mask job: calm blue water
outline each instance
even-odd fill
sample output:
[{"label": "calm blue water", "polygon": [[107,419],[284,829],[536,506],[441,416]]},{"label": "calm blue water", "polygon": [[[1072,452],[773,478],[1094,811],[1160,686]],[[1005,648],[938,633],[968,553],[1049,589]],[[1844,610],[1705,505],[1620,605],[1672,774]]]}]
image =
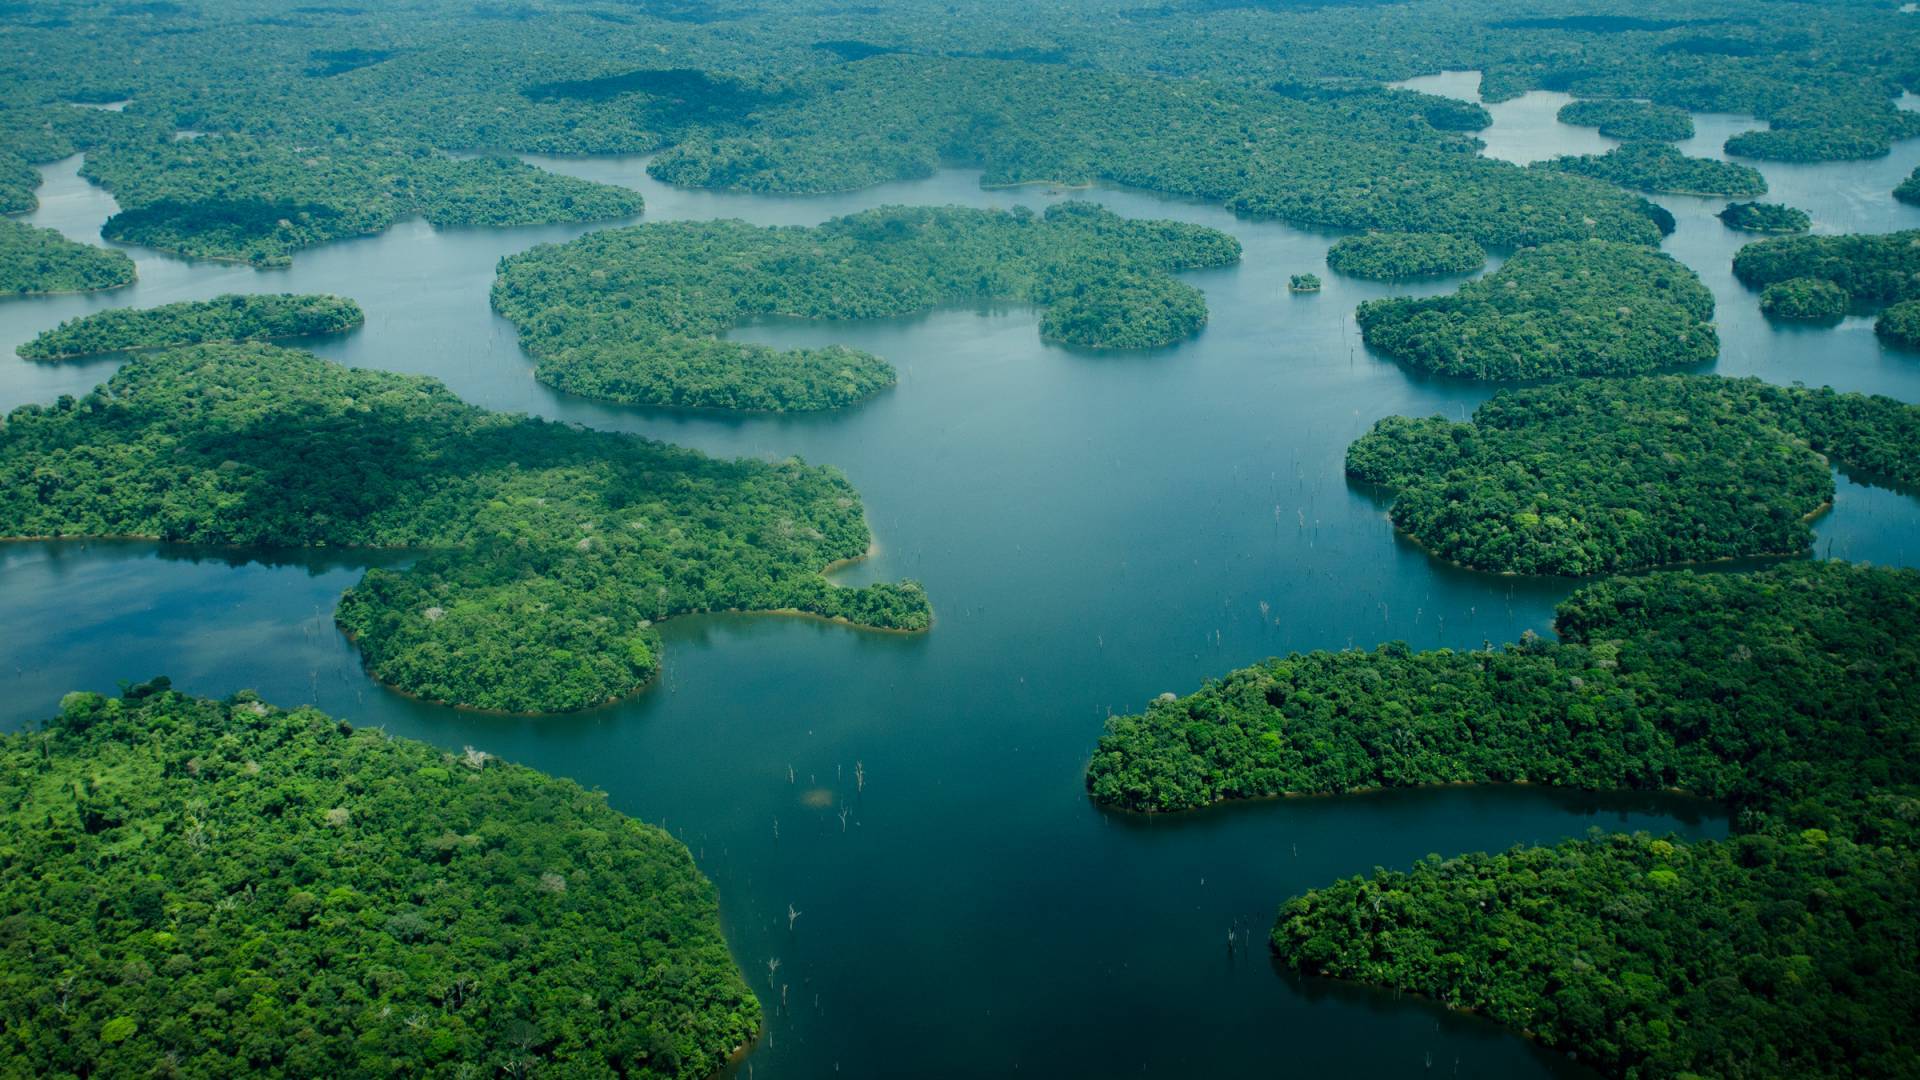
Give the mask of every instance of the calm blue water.
[{"label": "calm blue water", "polygon": [[[485,297],[498,257],[587,227],[435,231],[420,222],[299,255],[287,271],[191,263],[132,248],[142,281],[120,293],[0,303],[0,354],[74,313],[244,291],[330,291],[355,297],[369,312],[364,329],[310,347],[348,364],[436,375],[469,401],[655,436],[723,455],[801,456],[842,467],[862,492],[881,550],[848,579],[920,578],[937,606],[933,633],[905,638],[780,617],[714,616],[668,621],[664,679],[636,699],[588,713],[535,721],[480,716],[408,701],[372,685],[330,621],[334,601],[364,564],[122,543],[0,544],[0,621],[14,630],[0,670],[0,721],[16,727],[49,713],[63,692],[167,673],[186,691],[220,696],[245,686],[454,749],[468,744],[606,789],[614,807],[668,826],[718,884],[734,953],[770,1010],[768,1034],[740,1071],[757,1076],[1044,1073],[1427,1075],[1531,1077],[1569,1073],[1567,1063],[1480,1021],[1368,990],[1297,982],[1275,972],[1261,948],[1230,956],[1224,935],[1236,922],[1264,930],[1278,901],[1331,878],[1445,853],[1576,835],[1591,826],[1723,834],[1720,816],[1688,801],[1513,790],[1450,789],[1259,804],[1157,821],[1102,813],[1084,799],[1080,773],[1105,716],[1279,651],[1405,641],[1467,647],[1541,631],[1572,583],[1495,577],[1445,568],[1394,536],[1378,498],[1348,488],[1340,467],[1347,442],[1389,412],[1469,414],[1487,388],[1411,376],[1361,347],[1349,317],[1358,300],[1403,291],[1325,273],[1325,236],[1128,190],[1087,193],[1124,214],[1176,217],[1230,230],[1247,248],[1242,266],[1188,275],[1208,295],[1213,321],[1198,339],[1164,351],[1098,356],[1041,344],[1032,310],[967,308],[855,324],[757,323],[738,335],[777,344],[841,341],[887,356],[902,372],[896,390],[839,416],[736,419],[592,405],[543,388]],[[1719,298],[1723,372],[1920,398],[1920,357],[1882,351],[1865,323],[1803,334],[1771,328],[1725,265],[1743,238],[1710,216],[1718,201],[1662,199],[1681,220],[1667,248],[1700,271]],[[644,159],[537,159],[544,167],[643,189],[650,219],[723,216],[802,224],[886,202],[1042,205],[1057,197],[1035,188],[987,192],[964,170],[846,196],[777,199],[665,189],[644,177]],[[1885,194],[1920,158],[1920,141],[1879,163],[1765,169],[1780,199],[1811,210],[1824,231],[1920,226],[1920,213]],[[1821,555],[1913,565],[1920,502],[1843,480],[1835,509],[1818,524]],[[1519,157],[1595,149],[1596,134],[1551,122],[1559,103],[1533,96],[1496,106],[1489,151]],[[36,221],[94,243],[112,200],[77,178],[72,160],[49,168]],[[0,362],[0,408],[87,390],[118,361],[40,365]],[[1290,297],[1285,277],[1311,269],[1327,279],[1321,295]],[[1700,140],[1716,145],[1738,118],[1702,118]]]}]

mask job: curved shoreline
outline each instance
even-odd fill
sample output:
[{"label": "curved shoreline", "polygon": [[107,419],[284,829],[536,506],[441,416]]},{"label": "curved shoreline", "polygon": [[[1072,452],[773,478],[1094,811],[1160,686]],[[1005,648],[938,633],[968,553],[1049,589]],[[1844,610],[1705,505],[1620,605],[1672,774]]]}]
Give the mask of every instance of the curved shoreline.
[{"label": "curved shoreline", "polygon": [[123,355],[179,348],[190,348],[205,345],[235,345],[283,341],[340,334],[364,327],[365,319],[364,314],[349,324],[337,328],[307,332],[240,338],[228,338],[146,345],[136,345],[123,348],[59,354],[47,356],[31,356],[21,352],[31,341],[15,349],[15,354],[19,359],[36,363],[53,363],[76,359],[104,356]]}]

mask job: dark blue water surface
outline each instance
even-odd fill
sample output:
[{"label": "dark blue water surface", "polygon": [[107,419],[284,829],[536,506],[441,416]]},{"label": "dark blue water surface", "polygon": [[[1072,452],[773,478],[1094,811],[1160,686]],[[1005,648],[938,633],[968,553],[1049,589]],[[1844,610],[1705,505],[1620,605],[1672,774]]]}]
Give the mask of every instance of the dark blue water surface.
[{"label": "dark blue water surface", "polygon": [[[1049,1074],[1546,1076],[1574,1071],[1565,1061],[1476,1019],[1370,990],[1294,980],[1274,970],[1261,947],[1229,953],[1225,935],[1237,923],[1263,932],[1278,901],[1332,878],[1446,853],[1577,835],[1591,827],[1724,834],[1719,813],[1687,800],[1458,788],[1262,803],[1156,821],[1103,813],[1085,800],[1080,773],[1104,717],[1274,653],[1403,639],[1419,646],[1476,646],[1541,631],[1574,582],[1475,575],[1440,565],[1394,535],[1378,498],[1349,487],[1340,469],[1345,445],[1386,413],[1467,415],[1489,390],[1412,376],[1361,347],[1350,316],[1358,300],[1405,290],[1327,274],[1325,236],[1136,191],[1080,192],[1126,214],[1175,217],[1228,229],[1246,245],[1242,266],[1188,275],[1208,296],[1213,322],[1196,341],[1149,353],[1096,356],[1042,344],[1029,308],[957,309],[858,324],[756,323],[738,335],[779,345],[839,341],[886,356],[902,373],[898,388],[842,415],[743,419],[607,407],[564,397],[534,382],[511,327],[487,309],[496,259],[586,227],[436,231],[419,222],[301,254],[287,271],[188,262],[133,248],[141,283],[113,294],[0,302],[0,354],[75,313],[245,291],[340,292],[367,308],[365,328],[309,347],[343,363],[435,375],[472,402],[649,435],[727,455],[804,458],[841,467],[863,493],[879,547],[847,580],[919,578],[937,606],[933,632],[907,638],[782,617],[713,616],[668,621],[661,683],[621,705],[545,720],[495,718],[415,703],[373,685],[330,620],[335,599],[367,562],[357,555],[211,551],[128,542],[0,544],[1,723],[14,728],[50,713],[62,692],[168,673],[184,691],[219,696],[246,687],[450,748],[472,745],[606,790],[614,807],[669,827],[717,883],[734,953],[769,1009],[768,1032],[739,1072],[756,1076]],[[1711,217],[1721,200],[1662,199],[1680,221],[1666,248],[1698,270],[1720,299],[1721,371],[1920,399],[1920,357],[1882,349],[1864,318],[1814,332],[1770,327],[1728,266],[1743,237]],[[984,192],[970,171],[838,197],[774,198],[669,190],[645,178],[642,159],[535,159],[547,168],[644,189],[649,220],[727,216],[800,224],[887,202],[1040,206],[1065,196],[1039,187]],[[1920,227],[1920,211],[1887,195],[1920,158],[1919,140],[1874,163],[1763,167],[1778,199],[1810,210],[1822,232]],[[1920,557],[1920,502],[1843,478],[1834,511],[1819,521],[1819,555],[1911,565]],[[1560,98],[1538,94],[1496,106],[1488,152],[1521,160],[1604,147],[1606,139],[1552,122]],[[65,162],[48,168],[35,221],[92,243],[114,204]],[[0,408],[84,391],[108,376],[118,360],[42,365],[0,361]],[[1712,153],[1745,119],[1707,116],[1689,152]],[[1325,292],[1290,297],[1287,275],[1319,271]],[[1471,97],[1471,75],[1421,82]]]}]

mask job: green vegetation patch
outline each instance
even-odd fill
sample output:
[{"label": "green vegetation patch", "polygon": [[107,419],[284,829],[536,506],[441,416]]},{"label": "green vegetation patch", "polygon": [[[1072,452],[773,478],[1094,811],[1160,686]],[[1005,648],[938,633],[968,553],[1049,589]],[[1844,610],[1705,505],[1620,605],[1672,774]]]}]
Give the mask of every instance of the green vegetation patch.
[{"label": "green vegetation patch", "polygon": [[1875,322],[1875,332],[1882,339],[1892,344],[1911,349],[1920,349],[1920,299],[1895,304],[1885,309]]},{"label": "green vegetation patch", "polygon": [[309,707],[285,712],[244,692],[224,702],[187,698],[157,679],[117,699],[75,692],[41,729],[0,737],[0,790],[9,855],[0,869],[0,1060],[10,1074],[50,1076],[133,1075],[164,1061],[175,1075],[411,1076],[549,1068],[575,1076],[706,1077],[759,1029],[760,1010],[722,940],[714,891],[678,840],[608,808],[603,795],[472,750],[460,755],[335,720]]},{"label": "green vegetation patch", "polygon": [[133,261],[125,253],[70,241],[53,229],[39,228],[0,217],[0,294],[13,296],[112,289],[130,284],[136,276]]},{"label": "green vegetation patch", "polygon": [[1514,573],[1584,575],[1676,563],[1805,551],[1813,536],[1807,520],[1830,502],[1834,487],[1826,455],[1850,467],[1909,484],[1920,482],[1920,408],[1883,397],[1768,386],[1757,381],[1701,376],[1654,376],[1620,380],[1591,380],[1504,392],[1480,407],[1468,423],[1389,416],[1349,447],[1345,463],[1351,476],[1395,489],[1394,524],[1439,556],[1473,568]]},{"label": "green vegetation patch", "polygon": [[1515,379],[1567,375],[1624,375],[1710,361],[1718,355],[1718,338],[1711,322],[1714,299],[1693,271],[1664,254],[1635,245],[1590,240],[1521,250],[1490,276],[1465,283],[1453,294],[1426,298],[1390,298],[1362,303],[1355,316],[1368,345],[1414,368],[1435,373],[1481,379]]},{"label": "green vegetation patch", "polygon": [[1742,203],[1736,202],[1725,207],[1717,216],[1729,227],[1745,231],[1775,233],[1798,233],[1807,231],[1811,226],[1811,217],[1806,211],[1780,204],[1749,202]]},{"label": "green vegetation patch", "polygon": [[70,320],[37,336],[16,351],[23,359],[54,360],[105,353],[197,344],[277,339],[343,332],[362,324],[365,315],[354,301],[331,295],[258,294],[254,295],[227,294],[205,301],[180,302],[149,309],[112,309]]},{"label": "green vegetation patch", "polygon": [[1558,156],[1534,167],[1586,176],[1631,189],[1655,193],[1715,196],[1753,196],[1766,193],[1767,183],[1759,171],[1747,165],[1687,156],[1668,144],[1656,142],[1630,142],[1599,155]]},{"label": "green vegetation patch", "polygon": [[1485,264],[1486,254],[1481,246],[1470,239],[1436,233],[1370,233],[1342,238],[1333,244],[1326,255],[1329,268],[1348,276],[1376,280],[1398,280],[1474,272]]},{"label": "green vegetation patch", "polygon": [[0,534],[11,536],[129,536],[241,546],[381,546],[425,549],[411,568],[370,570],[343,599],[335,619],[353,636],[374,676],[407,693],[460,705],[521,712],[551,712],[590,706],[634,692],[657,671],[659,639],[652,622],[676,613],[721,609],[798,611],[874,627],[923,630],[931,619],[925,595],[916,584],[834,588],[820,574],[826,564],[864,554],[871,539],[856,492],[839,473],[798,462],[722,461],[636,437],[595,432],[465,405],[434,380],[342,367],[302,353],[263,345],[207,346],[138,356],[84,399],[16,409],[0,429]]},{"label": "green vegetation patch", "polygon": [[113,191],[123,209],[102,226],[107,238],[191,256],[245,261],[260,265],[286,265],[297,250],[324,242],[383,231],[401,217],[417,213],[436,226],[500,226],[622,218],[640,213],[643,199],[632,191],[549,173],[508,157],[455,158],[434,150],[340,140],[306,148],[281,140],[225,135],[178,141],[161,139],[118,141],[89,154],[82,174]]},{"label": "green vegetation patch", "polygon": [[1462,136],[1432,129],[1409,94],[1380,92],[1313,101],[1186,82],[1127,78],[1061,66],[887,55],[824,69],[801,80],[793,102],[756,111],[749,125],[692,132],[649,164],[650,174],[670,184],[767,192],[829,192],[930,175],[943,161],[982,166],[987,185],[1045,181],[1076,183],[1100,180],[1226,203],[1238,212],[1316,226],[1454,233],[1497,247],[1594,236],[1639,243],[1657,243],[1658,230],[1641,201],[1602,185],[1482,158]]},{"label": "green vegetation patch", "polygon": [[1795,279],[1816,279],[1831,283],[1845,292],[1848,304],[1885,304],[1920,298],[1920,229],[1893,233],[1779,237],[1763,240],[1742,247],[1736,254],[1732,265],[1737,278],[1751,287],[1761,288]]},{"label": "green vegetation patch", "polygon": [[1893,192],[1895,198],[1903,202],[1920,204],[1920,167],[1917,167],[1911,175],[1896,186]]},{"label": "green vegetation patch", "polygon": [[886,207],[808,227],[760,227],[737,221],[675,222],[596,232],[562,245],[545,245],[503,260],[492,293],[493,307],[516,324],[541,380],[570,393],[623,403],[734,409],[809,410],[845,407],[893,384],[892,366],[868,353],[837,346],[784,351],[716,336],[751,317],[769,315],[846,319],[897,315],[968,300],[1013,300],[1044,306],[1041,332],[1050,339],[1093,348],[1138,348],[1170,344],[1200,331],[1208,314],[1198,291],[1170,277],[1171,271],[1237,262],[1238,241],[1216,230],[1168,221],[1131,221],[1086,202],[1052,206],[1045,214],[959,208]]},{"label": "green vegetation patch", "polygon": [[1318,275],[1309,272],[1290,275],[1288,286],[1290,291],[1297,293],[1315,293],[1321,290],[1323,283]]},{"label": "green vegetation patch", "polygon": [[1571,125],[1597,128],[1601,135],[1625,141],[1673,142],[1691,138],[1695,132],[1691,116],[1683,109],[1641,101],[1610,99],[1578,99],[1562,107],[1557,114],[1558,121]]},{"label": "green vegetation patch", "polygon": [[1760,296],[1761,311],[1772,318],[1801,321],[1838,322],[1848,313],[1849,295],[1847,291],[1829,281],[1817,278],[1793,278],[1766,287]]}]

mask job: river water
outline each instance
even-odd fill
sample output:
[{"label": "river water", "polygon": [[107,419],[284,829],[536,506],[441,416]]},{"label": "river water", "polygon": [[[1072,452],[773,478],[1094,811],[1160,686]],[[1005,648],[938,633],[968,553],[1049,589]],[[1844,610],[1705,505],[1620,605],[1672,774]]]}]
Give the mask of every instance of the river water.
[{"label": "river water", "polygon": [[[126,542],[0,545],[0,622],[13,630],[0,678],[0,723],[14,728],[51,713],[61,693],[168,673],[182,690],[217,697],[245,687],[454,749],[470,745],[607,790],[612,806],[670,828],[718,885],[729,942],[769,1012],[768,1032],[738,1072],[757,1076],[1050,1074],[1579,1076],[1568,1062],[1479,1020],[1380,992],[1294,979],[1273,969],[1262,946],[1229,952],[1226,932],[1237,924],[1263,935],[1280,900],[1333,878],[1447,853],[1575,836],[1592,827],[1724,835],[1719,813],[1683,799],[1458,788],[1261,803],[1155,821],[1101,812],[1085,799],[1080,773],[1105,717],[1274,653],[1403,639],[1419,647],[1475,647],[1549,629],[1552,607],[1574,583],[1496,577],[1444,567],[1394,536],[1378,497],[1348,487],[1340,468],[1345,444],[1387,413],[1467,415],[1489,389],[1411,375],[1360,346],[1350,313],[1362,298],[1453,286],[1376,286],[1325,272],[1329,235],[1234,218],[1213,206],[1102,188],[1085,194],[1125,214],[1183,218],[1227,229],[1246,245],[1243,265],[1186,275],[1207,294],[1213,321],[1197,340],[1149,353],[1098,356],[1042,344],[1033,310],[965,307],[854,324],[757,323],[738,334],[777,345],[839,341],[884,355],[901,370],[897,389],[838,416],[728,418],[592,405],[541,387],[486,295],[498,257],[590,227],[434,231],[421,222],[298,255],[291,269],[263,271],[133,250],[141,282],[117,293],[0,302],[0,354],[75,313],[248,291],[336,292],[359,300],[368,324],[350,335],[302,344],[344,363],[435,375],[472,402],[650,435],[722,455],[799,456],[842,467],[863,494],[880,550],[846,579],[921,579],[937,608],[933,632],[907,638],[782,617],[710,616],[669,620],[661,682],[631,701],[541,721],[483,716],[409,701],[373,685],[331,622],[332,605],[367,561],[340,553],[228,552]],[[1714,370],[1920,399],[1920,357],[1882,350],[1864,319],[1813,332],[1769,326],[1726,265],[1742,240],[1712,217],[1719,200],[1661,198],[1681,222],[1666,248],[1698,269],[1719,298],[1723,356]],[[533,159],[544,167],[642,189],[649,220],[727,216],[800,224],[887,202],[1039,206],[1065,196],[1036,187],[984,192],[967,170],[843,196],[775,198],[670,190],[645,178],[643,158]],[[1920,157],[1912,141],[1881,162],[1764,168],[1778,198],[1812,211],[1822,232],[1920,227],[1920,213],[1886,194]],[[1835,509],[1818,523],[1820,555],[1910,565],[1920,559],[1920,501],[1843,478]],[[1597,149],[1606,140],[1553,122],[1551,94],[1496,105],[1488,152],[1530,158]],[[64,162],[48,167],[34,221],[94,243],[113,202]],[[0,361],[0,408],[81,392],[109,376],[118,360],[42,365]],[[1705,116],[1690,153],[1713,150],[1743,119]],[[1320,295],[1289,296],[1285,277],[1311,269],[1327,279]]]}]

